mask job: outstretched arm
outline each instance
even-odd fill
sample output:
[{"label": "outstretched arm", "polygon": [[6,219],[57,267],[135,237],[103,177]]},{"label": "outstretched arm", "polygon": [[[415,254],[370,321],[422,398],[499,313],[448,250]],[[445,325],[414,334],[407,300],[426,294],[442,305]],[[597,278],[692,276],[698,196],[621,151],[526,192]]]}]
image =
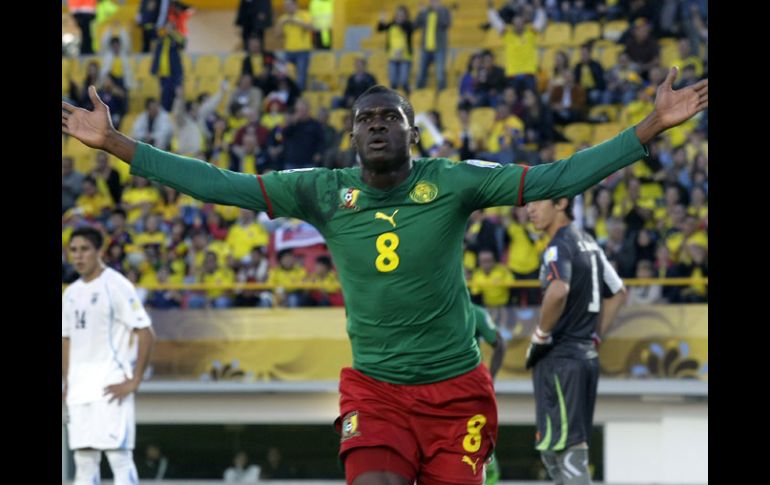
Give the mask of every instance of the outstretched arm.
[{"label": "outstretched arm", "polygon": [[89,87],[89,95],[95,107],[91,112],[62,102],[62,132],[76,138],[88,146],[105,151],[132,165],[132,173],[167,185],[203,201],[246,208],[252,210],[268,210],[268,204],[260,184],[254,175],[238,173],[220,169],[206,162],[173,154],[133,140],[114,128],[110,119],[109,110],[97,95],[94,87]]},{"label": "outstretched arm", "polygon": [[643,145],[651,141],[660,133],[685,121],[708,107],[708,80],[703,80],[691,86],[676,91],[671,88],[679,70],[673,67],[664,82],[659,86],[653,112],[632,129],[626,130],[610,140],[577,153],[569,158],[553,163],[536,166],[527,172],[524,181],[524,201],[540,200],[564,196],[570,197],[581,193],[614,172],[638,160],[647,154]]}]

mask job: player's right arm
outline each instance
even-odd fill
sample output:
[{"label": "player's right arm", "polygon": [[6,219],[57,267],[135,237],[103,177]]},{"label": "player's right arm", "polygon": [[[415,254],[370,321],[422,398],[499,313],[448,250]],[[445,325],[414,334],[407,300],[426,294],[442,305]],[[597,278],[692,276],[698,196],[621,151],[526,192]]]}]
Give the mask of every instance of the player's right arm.
[{"label": "player's right arm", "polygon": [[[612,324],[627,298],[627,291],[621,279],[613,267],[607,259],[604,251],[599,251],[602,262],[603,270],[603,285],[604,293],[597,328],[597,332],[600,339],[604,336]],[[608,297],[605,295],[612,295]]]},{"label": "player's right arm", "polygon": [[164,184],[204,202],[235,206],[257,211],[267,211],[270,217],[281,216],[295,217],[307,220],[306,215],[295,199],[301,174],[276,172],[263,176],[258,176],[224,170],[203,161],[170,153],[136,141],[116,130],[111,123],[107,106],[100,100],[93,87],[89,87],[89,95],[95,107],[92,112],[62,102],[62,132],[78,139],[89,147],[104,150],[131,165],[131,173]]},{"label": "player's right arm", "polygon": [[550,349],[553,342],[552,332],[563,312],[566,306],[570,288],[572,265],[572,256],[567,245],[558,240],[552,241],[543,254],[544,278],[545,290],[541,307],[540,320],[531,337],[531,341],[527,351],[525,367],[530,370]]}]

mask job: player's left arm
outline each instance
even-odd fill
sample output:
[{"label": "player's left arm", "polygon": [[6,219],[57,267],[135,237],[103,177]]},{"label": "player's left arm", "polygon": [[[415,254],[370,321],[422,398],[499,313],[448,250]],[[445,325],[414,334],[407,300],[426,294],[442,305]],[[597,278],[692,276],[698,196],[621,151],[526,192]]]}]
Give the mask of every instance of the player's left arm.
[{"label": "player's left arm", "polygon": [[116,399],[120,402],[127,396],[138,389],[145,371],[148,364],[155,338],[150,319],[134,287],[126,281],[118,281],[112,287],[112,302],[118,323],[125,325],[131,329],[137,337],[138,341],[137,364],[131,376],[127,376],[123,382],[105,387],[104,394],[110,396],[110,402]]},{"label": "player's left arm", "polygon": [[607,141],[578,152],[570,157],[553,163],[535,166],[526,173],[526,177],[522,177],[524,202],[562,197],[571,197],[583,192],[616,171],[642,158],[648,154],[644,145],[650,142],[660,133],[685,121],[708,107],[708,80],[703,80],[691,86],[674,91],[672,87],[678,71],[674,66],[657,90],[654,110],[637,125],[624,131]]},{"label": "player's left arm", "polygon": [[627,291],[621,279],[613,267],[607,259],[604,252],[600,250],[600,255],[603,265],[603,286],[604,291],[597,329],[599,343],[614,321],[617,315],[627,299]]},{"label": "player's left arm", "polygon": [[496,338],[494,344],[494,348],[492,357],[490,363],[490,373],[492,377],[493,381],[502,366],[505,354],[507,349],[506,344],[499,331],[496,331]]}]

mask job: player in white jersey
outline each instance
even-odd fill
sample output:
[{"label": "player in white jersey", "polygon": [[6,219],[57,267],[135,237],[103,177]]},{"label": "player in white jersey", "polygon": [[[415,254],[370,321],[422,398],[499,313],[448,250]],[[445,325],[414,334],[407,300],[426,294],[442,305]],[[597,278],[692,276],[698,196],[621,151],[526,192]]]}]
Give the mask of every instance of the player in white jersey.
[{"label": "player in white jersey", "polygon": [[68,244],[72,262],[81,277],[64,291],[62,305],[62,358],[63,400],[67,404],[69,447],[73,449],[76,468],[75,485],[98,484],[100,479],[101,451],[106,454],[117,485],[137,484],[138,478],[132,455],[135,438],[134,396],[148,362],[154,339],[150,319],[142,305],[132,284],[121,274],[103,264],[101,257],[103,238],[98,230],[88,227],[74,230]]}]

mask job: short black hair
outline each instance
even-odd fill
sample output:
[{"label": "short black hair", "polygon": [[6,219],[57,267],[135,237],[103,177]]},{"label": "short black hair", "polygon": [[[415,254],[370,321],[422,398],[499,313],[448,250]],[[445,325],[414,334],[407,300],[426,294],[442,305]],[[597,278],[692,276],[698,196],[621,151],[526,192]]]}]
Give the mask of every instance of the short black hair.
[{"label": "short black hair", "polygon": [[565,215],[572,221],[575,219],[574,214],[573,206],[574,198],[572,197],[561,197],[552,199],[553,204],[557,204],[561,199],[567,199],[567,205],[564,210]]},{"label": "short black hair", "polygon": [[400,108],[402,108],[406,115],[409,122],[410,126],[414,126],[414,109],[408,100],[398,92],[382,85],[376,85],[369,88],[356,99],[351,109],[354,117],[355,117],[355,112],[364,98],[375,95],[386,96],[394,99]]},{"label": "short black hair", "polygon": [[69,240],[71,244],[75,237],[82,237],[86,239],[91,242],[94,247],[97,251],[101,249],[104,241],[104,237],[100,231],[93,227],[88,226],[84,226],[76,229],[73,231]]},{"label": "short black hair", "polygon": [[289,254],[293,256],[294,256],[294,253],[292,249],[288,248],[286,249],[284,249],[278,252],[278,260],[280,261],[283,257],[284,255]]}]

